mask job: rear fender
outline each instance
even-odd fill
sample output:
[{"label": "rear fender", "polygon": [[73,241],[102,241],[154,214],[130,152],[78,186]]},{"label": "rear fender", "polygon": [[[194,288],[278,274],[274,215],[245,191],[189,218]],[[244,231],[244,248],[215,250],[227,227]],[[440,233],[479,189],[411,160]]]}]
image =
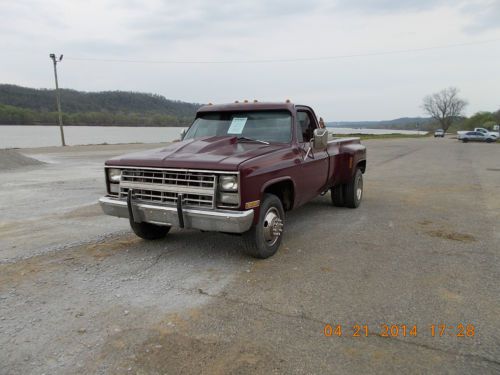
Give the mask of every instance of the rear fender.
[{"label": "rear fender", "polygon": [[353,176],[358,166],[362,171],[364,173],[366,169],[366,147],[361,144],[357,143],[355,144],[348,144],[341,147],[340,154],[337,162],[336,169],[339,173],[335,176],[333,181],[332,186],[349,182]]}]

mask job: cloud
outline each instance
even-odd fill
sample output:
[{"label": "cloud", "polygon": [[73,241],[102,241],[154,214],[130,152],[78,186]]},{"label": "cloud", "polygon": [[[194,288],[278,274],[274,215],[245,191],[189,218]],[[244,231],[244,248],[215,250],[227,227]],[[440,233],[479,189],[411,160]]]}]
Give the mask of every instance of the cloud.
[{"label": "cloud", "polygon": [[[298,58],[324,56],[352,55],[381,51],[413,49],[499,38],[500,1],[496,0],[378,0],[238,0],[216,3],[206,0],[47,0],[43,2],[32,0],[0,1],[0,49],[8,52],[10,58],[0,60],[0,82],[18,83],[36,87],[51,87],[53,83],[49,52],[64,53],[65,58],[60,67],[60,79],[64,86],[88,91],[119,89],[160,93],[174,99],[201,102],[221,102],[247,98],[274,100],[287,98],[313,105],[322,114],[331,119],[377,119],[420,114],[420,100],[425,95],[451,85],[460,87],[471,103],[471,109],[488,109],[497,105],[498,80],[496,80],[500,50],[493,44],[394,55],[353,58],[286,64],[126,64],[114,60],[213,60],[218,61]],[[71,57],[84,57],[114,61],[71,61]]]},{"label": "cloud", "polygon": [[458,10],[470,20],[463,26],[463,32],[477,33],[492,29],[500,28],[500,1],[496,0],[471,0],[467,1],[447,0],[338,0],[333,3],[333,7],[336,11],[345,12],[359,12],[365,16],[369,14],[391,14],[428,11],[442,7]]},{"label": "cloud", "polygon": [[378,13],[393,13],[405,11],[422,11],[432,9],[437,7],[455,3],[451,0],[338,0],[334,3],[336,8],[337,9],[343,11],[359,11],[365,13],[369,13],[373,12]]},{"label": "cloud", "polygon": [[173,1],[158,3],[137,12],[134,18],[126,22],[132,30],[141,30],[136,36],[145,40],[160,40],[166,43],[188,39],[195,39],[201,36],[230,36],[252,34],[257,35],[267,31],[255,26],[256,24],[282,20],[296,16],[304,16],[310,14],[323,6],[324,1],[318,0],[312,0],[307,3],[300,0],[278,0],[270,1],[236,0],[215,6],[212,2],[193,0]]},{"label": "cloud", "polygon": [[465,14],[471,14],[471,21],[463,28],[467,31],[473,33],[479,33],[481,32],[500,28],[500,1],[496,0],[488,0],[473,4],[467,4],[463,5],[462,10]]}]

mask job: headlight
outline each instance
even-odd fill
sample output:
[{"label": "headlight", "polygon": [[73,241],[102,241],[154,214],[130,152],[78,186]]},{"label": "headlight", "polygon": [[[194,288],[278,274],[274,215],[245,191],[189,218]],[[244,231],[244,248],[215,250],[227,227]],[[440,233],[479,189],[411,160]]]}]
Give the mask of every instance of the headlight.
[{"label": "headlight", "polygon": [[109,169],[108,170],[108,177],[110,182],[115,183],[119,183],[121,178],[121,170],[119,169],[111,168]]},{"label": "headlight", "polygon": [[235,175],[221,175],[219,178],[219,186],[222,191],[237,191],[238,189],[238,183],[237,176]]}]

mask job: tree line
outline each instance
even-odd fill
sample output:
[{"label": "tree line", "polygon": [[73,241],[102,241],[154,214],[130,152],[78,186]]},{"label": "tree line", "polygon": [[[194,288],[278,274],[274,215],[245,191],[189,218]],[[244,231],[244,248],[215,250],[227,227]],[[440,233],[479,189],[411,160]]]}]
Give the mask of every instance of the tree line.
[{"label": "tree line", "polygon": [[[169,100],[161,95],[118,91],[94,92],[83,92],[61,88],[61,100],[63,112],[63,124],[68,125],[98,125],[121,126],[185,126],[190,124],[200,104]],[[35,89],[11,85],[0,85],[0,124],[27,125],[31,124],[50,125],[58,123],[54,90],[44,89]]]},{"label": "tree line", "polygon": [[[187,126],[191,124],[193,117],[179,117],[172,115],[156,113],[117,112],[119,113],[88,111],[90,112],[62,113],[63,121],[64,125],[108,126]],[[51,125],[58,124],[58,113],[54,111],[39,111],[7,105],[0,104],[0,124],[13,125]]]}]

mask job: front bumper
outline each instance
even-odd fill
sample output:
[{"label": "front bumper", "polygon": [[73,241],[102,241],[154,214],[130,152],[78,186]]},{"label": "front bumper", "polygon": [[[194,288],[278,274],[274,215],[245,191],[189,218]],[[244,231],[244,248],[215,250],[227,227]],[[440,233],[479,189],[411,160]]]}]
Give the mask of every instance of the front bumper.
[{"label": "front bumper", "polygon": [[[219,210],[203,210],[199,209],[183,208],[182,210],[185,228],[232,233],[242,233],[248,231],[251,227],[254,215],[254,210],[241,211]],[[141,221],[159,225],[165,225],[180,226],[177,207],[153,205],[144,203],[132,202],[133,216],[136,221]],[[126,201],[106,196],[99,199],[101,207],[105,214],[125,218],[129,218],[128,206]]]}]

